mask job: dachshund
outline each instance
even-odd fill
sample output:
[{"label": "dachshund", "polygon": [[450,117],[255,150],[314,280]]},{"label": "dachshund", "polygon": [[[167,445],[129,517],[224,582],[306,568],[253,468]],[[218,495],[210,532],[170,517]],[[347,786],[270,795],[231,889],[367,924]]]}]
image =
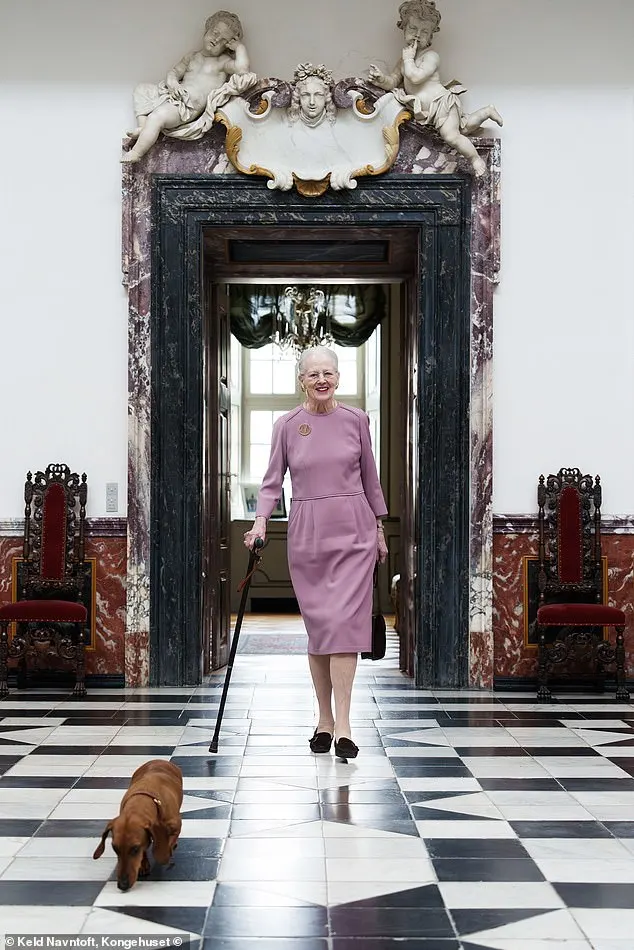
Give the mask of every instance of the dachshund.
[{"label": "dachshund", "polygon": [[92,856],[96,860],[104,853],[106,837],[111,833],[113,849],[118,858],[116,871],[117,885],[120,891],[127,891],[135,884],[138,878],[146,877],[151,870],[147,852],[151,844],[154,860],[161,865],[168,865],[180,835],[182,824],[180,813],[183,797],[183,781],[181,769],[167,760],[156,759],[145,763],[133,773],[130,784],[121,801],[119,815],[107,824],[102,834],[100,843]]}]

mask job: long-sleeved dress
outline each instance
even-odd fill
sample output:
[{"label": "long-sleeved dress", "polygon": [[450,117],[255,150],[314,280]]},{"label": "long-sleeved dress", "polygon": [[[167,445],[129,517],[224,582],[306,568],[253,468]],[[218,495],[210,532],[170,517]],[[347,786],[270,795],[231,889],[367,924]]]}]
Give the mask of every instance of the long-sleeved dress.
[{"label": "long-sleeved dress", "polygon": [[351,653],[369,651],[371,642],[373,572],[377,553],[376,518],[385,515],[387,511],[372,451],[368,417],[362,410],[339,403],[331,413],[313,413],[301,407],[284,415],[274,424],[269,465],[260,489],[256,514],[269,518],[279,498],[286,469],[290,470],[293,494],[288,526],[288,559],[291,578],[308,635],[308,652],[312,654]]}]

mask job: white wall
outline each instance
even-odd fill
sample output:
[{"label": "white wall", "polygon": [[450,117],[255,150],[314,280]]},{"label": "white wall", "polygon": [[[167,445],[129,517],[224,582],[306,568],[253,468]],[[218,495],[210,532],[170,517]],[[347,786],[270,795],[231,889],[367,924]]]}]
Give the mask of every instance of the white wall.
[{"label": "white wall", "polygon": [[[437,43],[446,79],[457,77],[469,87],[467,104],[475,107],[494,100],[507,121],[503,133],[503,266],[495,313],[495,511],[508,513],[534,511],[536,475],[570,464],[603,476],[605,512],[634,512],[630,473],[634,459],[629,437],[634,416],[633,367],[634,155],[634,2],[626,0],[438,0],[444,22]],[[127,303],[120,281],[120,139],[132,119],[131,92],[136,81],[161,79],[169,66],[198,41],[204,19],[215,9],[205,0],[176,4],[171,0],[19,0],[0,0],[0,404],[3,408],[3,463],[0,467],[0,519],[22,514],[21,487],[26,469],[60,459],[89,474],[89,515],[105,514],[105,482],[118,481],[123,515],[127,452]],[[369,3],[365,0],[324,0],[310,6],[284,0],[241,0],[229,6],[242,17],[253,68],[260,74],[290,78],[298,61],[326,62],[339,78],[361,73],[370,62],[393,62],[398,54],[397,3]]]}]

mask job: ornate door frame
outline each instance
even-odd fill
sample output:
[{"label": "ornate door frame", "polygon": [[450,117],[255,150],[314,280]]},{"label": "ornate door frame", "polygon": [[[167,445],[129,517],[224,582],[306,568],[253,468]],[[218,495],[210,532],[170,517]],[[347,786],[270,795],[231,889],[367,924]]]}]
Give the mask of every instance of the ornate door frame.
[{"label": "ornate door frame", "polygon": [[426,147],[414,128],[404,135],[395,171],[386,176],[362,182],[354,193],[329,193],[316,200],[268,190],[261,180],[214,173],[227,170],[221,144],[213,134],[197,146],[162,141],[140,166],[124,168],[124,275],[130,303],[128,618],[126,645],[126,683],[193,684],[200,681],[200,533],[202,233],[204,226],[269,224],[419,226],[421,238],[420,351],[418,395],[420,402],[420,550],[417,555],[420,610],[416,677],[418,684],[489,686],[493,676],[491,527],[492,451],[491,387],[493,289],[499,270],[499,142],[485,139],[477,143],[488,164],[488,175],[476,183],[456,165],[455,157]]}]

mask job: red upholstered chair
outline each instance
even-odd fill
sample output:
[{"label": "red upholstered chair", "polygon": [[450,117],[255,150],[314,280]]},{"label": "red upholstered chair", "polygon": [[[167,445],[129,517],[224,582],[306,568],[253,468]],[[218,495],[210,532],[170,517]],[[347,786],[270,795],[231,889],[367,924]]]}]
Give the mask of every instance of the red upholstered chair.
[{"label": "red upholstered chair", "polygon": [[[616,669],[617,700],[629,700],[629,693],[626,687],[624,633],[626,618],[622,610],[604,604],[600,522],[600,511],[602,495],[599,477],[583,476],[577,468],[561,468],[557,475],[540,476],[538,490],[539,520],[539,553],[538,576],[539,601],[536,630],[538,637],[538,700],[551,699],[548,677],[553,666],[564,661],[579,647],[590,647],[594,653],[599,675],[603,675],[604,667],[614,664]],[[602,637],[602,627],[614,627],[616,634],[615,646]]]},{"label": "red upholstered chair", "polygon": [[[44,472],[28,473],[25,485],[25,524],[22,578],[17,602],[0,606],[0,697],[8,694],[7,667],[9,658],[17,658],[25,670],[27,659],[35,664],[42,652],[74,662],[76,673],[75,695],[85,696],[84,632],[87,622],[87,609],[81,601],[81,573],[84,569],[84,527],[87,492],[86,475],[71,473],[68,465],[50,464]],[[15,636],[9,643],[8,630],[10,623],[17,623]]]}]

